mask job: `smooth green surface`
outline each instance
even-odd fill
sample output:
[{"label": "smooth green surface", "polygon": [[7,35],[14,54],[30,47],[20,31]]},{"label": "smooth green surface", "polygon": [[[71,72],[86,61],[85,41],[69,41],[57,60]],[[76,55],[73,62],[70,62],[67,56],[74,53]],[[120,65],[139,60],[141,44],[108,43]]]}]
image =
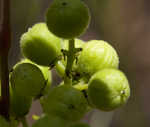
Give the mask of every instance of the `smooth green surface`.
[{"label": "smooth green surface", "polygon": [[58,117],[50,115],[51,116],[46,115],[44,116],[35,122],[32,126],[33,127],[69,127],[67,125],[69,122],[62,119]]},{"label": "smooth green surface", "polygon": [[46,15],[46,22],[49,29],[49,30],[57,36],[62,38],[71,39],[79,36],[85,31],[88,26],[90,20],[90,16],[88,7],[80,0],[54,0],[47,12]]},{"label": "smooth green surface", "polygon": [[31,97],[21,96],[16,93],[12,91],[10,94],[10,110],[11,116],[14,116],[16,118],[24,117],[29,111],[32,103],[32,98]]},{"label": "smooth green surface", "polygon": [[51,90],[48,96],[43,102],[43,109],[45,113],[52,114],[60,117],[69,121],[75,121],[79,120],[84,116],[87,111],[87,103],[86,99],[85,99],[83,94],[78,90],[70,86],[66,85],[61,85]]},{"label": "smooth green surface", "polygon": [[59,55],[61,54],[60,49],[60,39],[51,33],[50,32],[47,27],[45,23],[37,23],[39,24],[35,24],[31,29],[30,27],[26,33],[22,35],[20,43],[21,50],[24,56],[34,62],[40,65],[49,66],[55,61],[57,60]]},{"label": "smooth green surface", "polygon": [[51,71],[49,67],[41,66],[27,59],[23,59],[22,58],[21,63],[30,63],[36,65],[41,71],[42,72],[45,79],[45,87],[44,85],[42,92],[41,90],[41,94],[45,95],[46,94],[47,94],[49,90],[52,83],[52,78]]},{"label": "smooth green surface", "polygon": [[10,75],[10,82],[12,86],[12,90],[16,92],[18,94],[24,96],[30,96],[34,97],[38,95],[41,91],[41,90],[45,85],[45,79],[43,74],[39,68],[35,65],[30,63],[20,63],[18,64],[14,67],[13,71]]},{"label": "smooth green surface", "polygon": [[77,71],[80,73],[82,74],[80,75],[87,76],[89,78],[96,72],[104,68],[118,68],[119,64],[119,59],[117,54],[115,50],[111,45],[104,41],[100,40],[92,40],[88,42],[83,46],[83,50],[80,55],[78,59]]},{"label": "smooth green surface", "polygon": [[115,69],[104,69],[98,72],[93,75],[89,82],[88,92],[88,96],[91,103],[98,109],[105,111],[110,111],[115,109],[126,103],[130,95],[130,90],[128,81],[126,77],[123,72],[120,71]]},{"label": "smooth green surface", "polygon": [[88,88],[88,84],[81,84],[83,83],[79,84],[81,83],[78,84],[73,86],[75,88],[79,90],[80,91],[87,90]]}]

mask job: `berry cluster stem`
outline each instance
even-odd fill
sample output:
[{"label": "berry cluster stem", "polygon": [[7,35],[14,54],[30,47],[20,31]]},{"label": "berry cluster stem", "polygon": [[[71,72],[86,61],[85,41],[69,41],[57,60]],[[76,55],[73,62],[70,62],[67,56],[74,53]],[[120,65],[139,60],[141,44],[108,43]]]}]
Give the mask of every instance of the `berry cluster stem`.
[{"label": "berry cluster stem", "polygon": [[65,71],[66,74],[64,79],[64,83],[67,84],[72,85],[72,76],[71,75],[73,63],[76,57],[75,56],[76,52],[75,43],[74,39],[70,39],[69,41],[69,45],[68,50],[66,53],[67,59],[67,63]]},{"label": "berry cluster stem", "polygon": [[1,88],[1,92],[0,109],[0,115],[2,115],[6,118],[9,119],[9,79],[8,62],[8,53],[10,48],[11,40],[10,23],[10,0],[0,0],[0,72]]},{"label": "berry cluster stem", "polygon": [[70,40],[69,41],[69,48],[67,58],[67,63],[66,70],[65,71],[67,75],[69,75],[72,69],[73,63],[75,59],[75,51],[74,53],[75,48],[74,39]]}]

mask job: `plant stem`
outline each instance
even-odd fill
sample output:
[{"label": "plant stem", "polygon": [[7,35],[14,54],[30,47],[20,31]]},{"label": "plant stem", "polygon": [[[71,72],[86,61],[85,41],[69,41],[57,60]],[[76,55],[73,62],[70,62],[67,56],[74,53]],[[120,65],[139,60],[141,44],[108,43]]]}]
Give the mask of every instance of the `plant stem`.
[{"label": "plant stem", "polygon": [[74,39],[70,39],[72,40],[69,40],[69,45],[68,50],[66,56],[67,54],[67,63],[65,73],[66,73],[64,81],[64,84],[67,84],[72,85],[72,79],[71,75],[73,63],[75,59],[75,46]]},{"label": "plant stem", "polygon": [[76,57],[76,53],[80,52],[82,49],[80,48],[75,48],[75,41],[76,40],[72,39],[70,40],[69,41],[69,47],[68,51],[64,50],[64,53],[67,57],[67,63],[65,71],[64,82],[64,84],[72,85],[72,75],[71,72],[72,74],[72,69],[74,61],[75,60],[77,56]]},{"label": "plant stem", "polygon": [[1,93],[0,110],[0,114],[4,116],[5,118],[9,119],[9,79],[8,62],[8,54],[10,47],[11,42],[10,25],[10,0],[0,0],[0,71],[1,87]]},{"label": "plant stem", "polygon": [[69,48],[67,58],[67,62],[66,71],[66,75],[68,73],[69,74],[72,70],[73,63],[75,59],[75,46],[74,39],[70,40],[69,41]]}]

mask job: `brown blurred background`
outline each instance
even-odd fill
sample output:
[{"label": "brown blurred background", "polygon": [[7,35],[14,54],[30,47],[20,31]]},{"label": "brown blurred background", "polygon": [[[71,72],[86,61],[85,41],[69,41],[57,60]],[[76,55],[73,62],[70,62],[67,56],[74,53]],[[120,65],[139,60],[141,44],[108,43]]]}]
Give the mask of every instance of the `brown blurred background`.
[{"label": "brown blurred background", "polygon": [[[89,122],[92,127],[150,127],[150,100],[149,102],[150,94],[150,45],[150,1],[146,0],[88,0],[84,0],[88,5],[91,11],[92,18],[90,26],[86,33],[81,37],[84,40],[97,39],[101,39],[107,41],[113,45],[117,51],[120,57],[120,69],[124,71],[128,77],[130,83],[131,89],[131,96],[127,104],[123,107],[113,112],[107,113],[96,111],[89,113],[85,120]],[[29,27],[38,22],[44,21],[44,15],[46,10],[50,4],[51,0],[11,0],[11,19],[13,40],[13,44],[11,49],[9,63],[10,61],[10,68],[21,58],[19,46],[19,40],[22,33],[26,31]],[[41,110],[37,102],[33,104],[32,113],[39,114]],[[57,84],[58,76],[57,78],[54,72],[54,84]],[[29,120],[31,120],[31,116],[29,116]]]}]

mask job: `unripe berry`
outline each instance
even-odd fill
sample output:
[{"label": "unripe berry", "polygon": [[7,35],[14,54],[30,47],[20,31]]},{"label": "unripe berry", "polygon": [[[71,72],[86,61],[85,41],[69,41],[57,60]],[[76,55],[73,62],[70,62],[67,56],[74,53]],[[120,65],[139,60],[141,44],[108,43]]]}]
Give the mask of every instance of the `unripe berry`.
[{"label": "unripe berry", "polygon": [[60,50],[60,39],[55,36],[51,33],[50,32],[47,27],[46,24],[42,23],[37,23],[39,24],[35,24],[32,28],[29,28],[28,32],[22,35],[21,40],[21,44],[20,42],[22,52],[25,57],[36,63],[40,65],[49,66],[52,64],[54,64],[53,62],[57,61],[58,58],[61,53]]},{"label": "unripe berry", "polygon": [[121,71],[114,69],[104,69],[98,72],[93,75],[89,82],[88,92],[88,96],[90,101],[95,107],[96,108],[105,111],[110,111],[115,109],[126,103],[130,95],[130,90],[128,81],[126,77]]},{"label": "unripe berry", "polygon": [[32,102],[32,98],[30,97],[23,96],[19,95],[13,91],[11,91],[10,94],[10,112],[11,116],[15,117],[16,119],[21,118],[22,118],[29,112]]},{"label": "unripe berry", "polygon": [[62,118],[67,120],[70,121],[75,121],[79,120],[84,116],[87,111],[87,102],[82,93],[74,88],[70,86],[65,85],[61,85],[51,90],[48,96],[43,102],[43,108],[44,112],[50,114],[55,115]]},{"label": "unripe berry", "polygon": [[49,29],[49,30],[57,36],[62,38],[71,39],[79,36],[85,31],[88,26],[90,20],[90,16],[88,7],[80,0],[54,0],[47,12],[46,17],[46,22]]},{"label": "unripe berry", "polygon": [[10,75],[10,82],[12,87],[12,91],[14,91],[18,94],[24,96],[34,97],[38,95],[41,91],[41,90],[45,85],[46,82],[42,72],[41,71],[36,65],[29,63],[18,63],[14,68],[12,73]]},{"label": "unripe berry", "polygon": [[37,65],[37,64],[27,59],[23,59],[23,61],[22,59],[20,63],[30,63],[36,65],[41,71],[42,72],[45,79],[45,85],[42,89],[40,94],[44,95],[48,93],[49,90],[52,83],[51,71],[50,71],[49,67]]},{"label": "unripe berry", "polygon": [[77,69],[78,73],[79,73],[83,76],[87,76],[87,78],[89,78],[96,72],[104,68],[118,68],[119,62],[118,56],[115,50],[111,45],[104,41],[100,40],[93,40],[88,42],[84,45],[83,50],[80,55],[78,60]]},{"label": "unripe berry", "polygon": [[73,87],[79,90],[80,91],[86,90],[85,91],[88,89],[88,84],[81,84],[83,83],[79,84],[81,83],[74,85]]}]

